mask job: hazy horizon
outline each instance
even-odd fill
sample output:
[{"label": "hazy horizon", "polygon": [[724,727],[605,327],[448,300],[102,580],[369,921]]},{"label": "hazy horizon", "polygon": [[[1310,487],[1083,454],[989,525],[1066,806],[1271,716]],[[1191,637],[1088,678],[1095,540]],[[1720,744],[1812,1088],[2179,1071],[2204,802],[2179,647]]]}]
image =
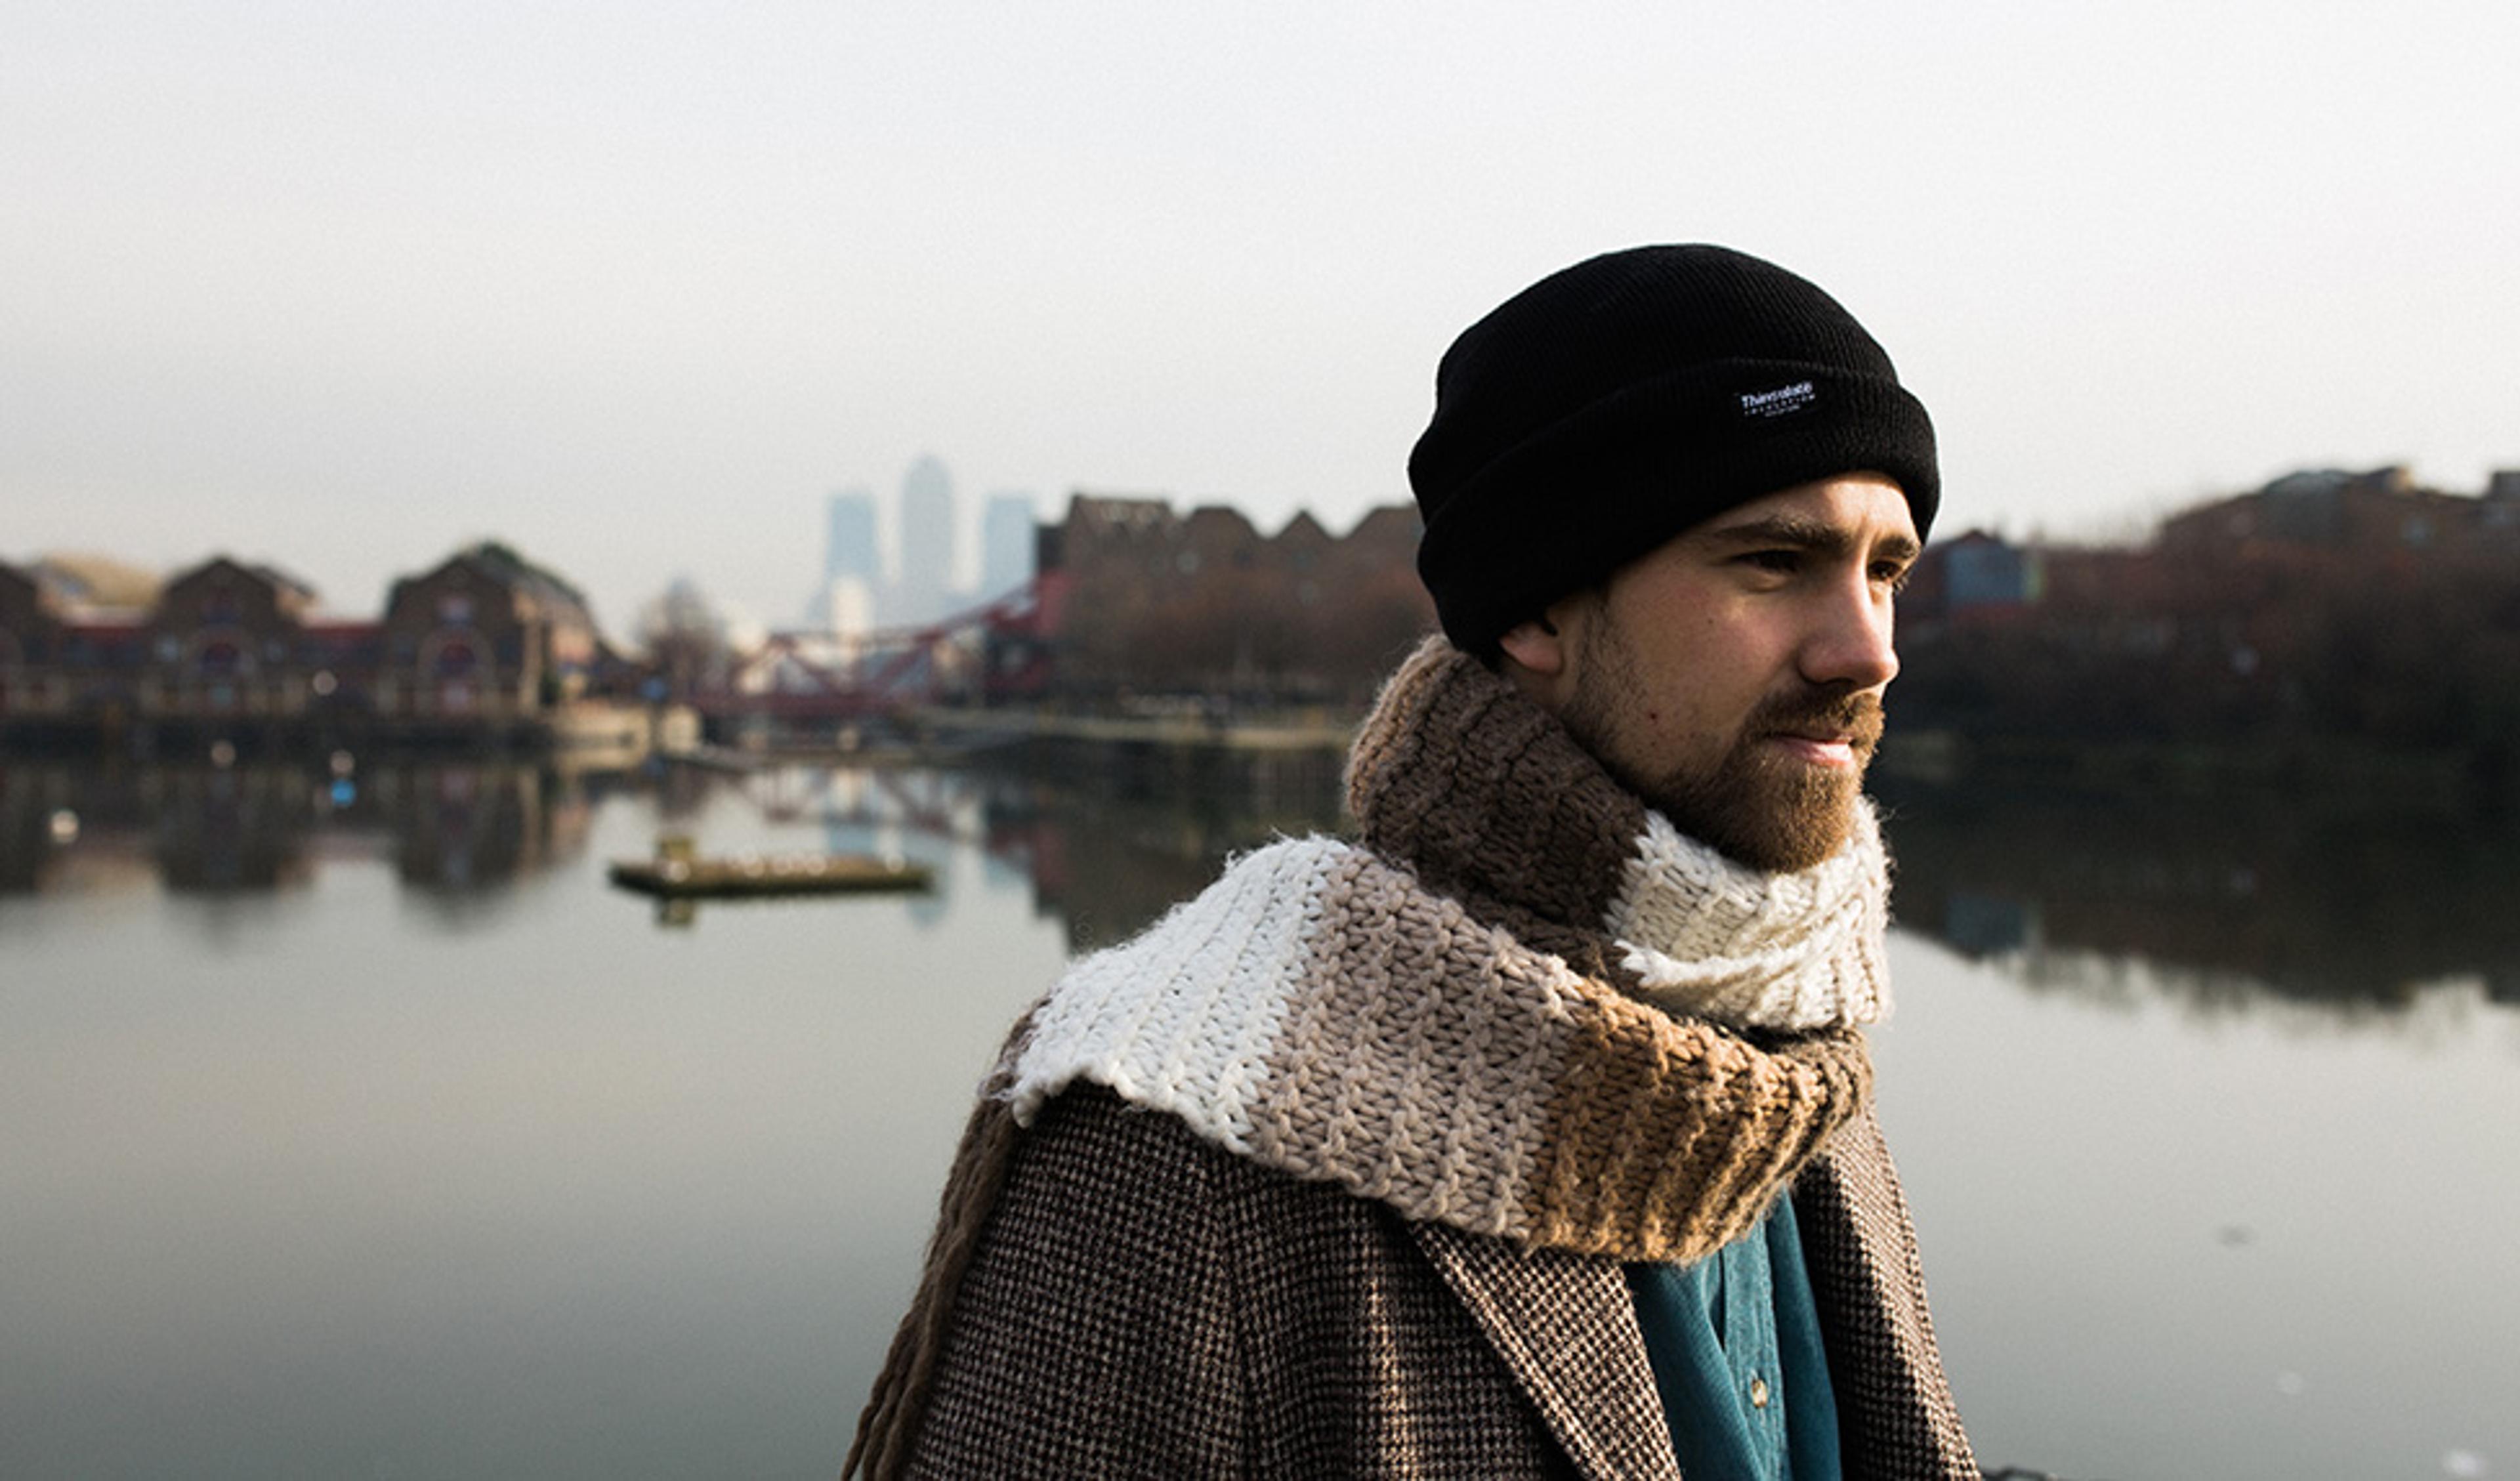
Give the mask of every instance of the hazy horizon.
[{"label": "hazy horizon", "polygon": [[2520,123],[2503,75],[2520,14],[2485,4],[2048,7],[1804,5],[1678,14],[1626,6],[1280,7],[1249,15],[1116,2],[1017,10],[963,4],[486,6],[380,14],[278,0],[211,11],[165,3],[10,7],[0,22],[0,560],[83,550],[168,569],[222,552],[286,567],[350,615],[470,539],[500,537],[584,586],[611,634],[678,574],[774,623],[790,619],[815,583],[827,497],[859,486],[887,496],[922,452],[951,469],[968,519],[990,492],[1027,490],[1047,519],[1078,489],[1234,505],[1271,531],[1304,508],[1335,531],[1407,493],[1404,459],[1429,409],[1434,360],[1462,326],[1537,276],[1597,251],[1649,240],[1717,240],[1778,260],[1827,287],[1875,332],[1938,421],[1948,530],[2125,536],[2172,509],[2307,467],[2410,465],[2420,482],[2467,493],[2520,459],[2507,368],[2520,329],[2504,246],[2520,236]]}]

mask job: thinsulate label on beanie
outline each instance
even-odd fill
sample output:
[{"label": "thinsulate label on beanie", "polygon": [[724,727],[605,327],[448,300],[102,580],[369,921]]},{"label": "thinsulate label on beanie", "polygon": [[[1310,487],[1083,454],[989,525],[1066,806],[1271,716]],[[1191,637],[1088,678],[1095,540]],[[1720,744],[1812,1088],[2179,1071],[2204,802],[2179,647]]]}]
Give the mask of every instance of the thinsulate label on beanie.
[{"label": "thinsulate label on beanie", "polygon": [[1752,418],[1775,418],[1790,415],[1805,409],[1817,400],[1817,390],[1814,381],[1806,380],[1766,391],[1741,393],[1738,398],[1742,414]]}]

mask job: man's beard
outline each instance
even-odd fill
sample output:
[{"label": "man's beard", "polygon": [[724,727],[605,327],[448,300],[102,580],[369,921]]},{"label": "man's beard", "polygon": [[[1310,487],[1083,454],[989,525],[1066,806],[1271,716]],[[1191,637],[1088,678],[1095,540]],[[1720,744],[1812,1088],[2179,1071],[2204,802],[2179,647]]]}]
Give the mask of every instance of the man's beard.
[{"label": "man's beard", "polygon": [[[1852,830],[1863,775],[1882,734],[1883,712],[1877,694],[1841,687],[1808,686],[1767,698],[1747,718],[1729,749],[1710,767],[1677,766],[1659,775],[1641,774],[1612,756],[1620,714],[1633,714],[1642,698],[1633,655],[1612,627],[1595,630],[1610,641],[1596,645],[1560,719],[1619,782],[1670,821],[1680,831],[1755,870],[1796,872],[1825,861],[1845,843]],[[1778,735],[1846,736],[1854,755],[1853,766],[1831,767],[1801,761],[1766,741]]]}]

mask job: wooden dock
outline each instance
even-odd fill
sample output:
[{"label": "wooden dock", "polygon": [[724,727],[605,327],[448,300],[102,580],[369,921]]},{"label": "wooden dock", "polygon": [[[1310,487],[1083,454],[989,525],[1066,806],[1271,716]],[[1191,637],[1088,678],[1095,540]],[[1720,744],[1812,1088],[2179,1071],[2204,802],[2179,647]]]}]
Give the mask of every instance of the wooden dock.
[{"label": "wooden dock", "polygon": [[617,887],[665,899],[737,898],[819,894],[924,891],[932,886],[932,872],[925,866],[857,855],[786,855],[702,858],[668,843],[654,859],[614,861],[608,868],[608,878]]}]

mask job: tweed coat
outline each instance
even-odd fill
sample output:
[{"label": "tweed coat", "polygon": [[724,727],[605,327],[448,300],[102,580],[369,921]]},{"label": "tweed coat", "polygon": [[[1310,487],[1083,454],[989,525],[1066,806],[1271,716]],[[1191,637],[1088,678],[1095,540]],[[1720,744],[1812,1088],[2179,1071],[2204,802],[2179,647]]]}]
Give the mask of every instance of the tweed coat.
[{"label": "tweed coat", "polygon": [[[1593,1481],[1671,1481],[1679,1475],[1630,1294],[1618,1261],[1538,1249],[1400,1217],[1386,1206],[1263,1169],[1198,1140],[1172,1117],[1133,1109],[1101,1088],[1079,1088],[1052,1102],[1016,1149],[995,1211],[967,1274],[907,1474],[918,1477],[1285,1478],[1589,1478]],[[1940,1365],[1905,1209],[1877,1125],[1868,1112],[1804,1172],[1794,1194],[1839,1403],[1847,1477],[1977,1477]]]}]

